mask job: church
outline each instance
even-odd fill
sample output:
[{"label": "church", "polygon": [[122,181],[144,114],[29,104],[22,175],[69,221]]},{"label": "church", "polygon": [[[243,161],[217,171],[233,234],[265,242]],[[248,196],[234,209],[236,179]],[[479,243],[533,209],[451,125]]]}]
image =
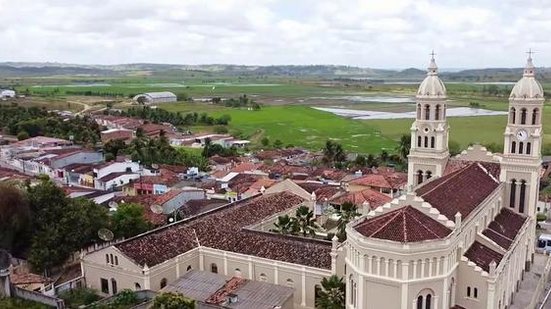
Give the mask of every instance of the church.
[{"label": "church", "polygon": [[544,99],[543,86],[535,79],[535,70],[530,53],[522,78],[514,85],[509,98],[509,114],[504,136],[504,154],[492,154],[483,147],[474,145],[455,157],[450,157],[448,146],[450,128],[446,119],[447,99],[445,86],[438,75],[438,69],[433,55],[425,78],[419,87],[416,97],[416,118],[411,127],[411,148],[408,160],[408,193],[351,222],[347,227],[348,240],[344,244],[347,293],[347,308],[398,308],[427,309],[450,308],[505,308],[512,303],[520,282],[533,261],[536,223],[536,207],[540,177],[542,134],[541,118]]},{"label": "church", "polygon": [[212,277],[214,273],[224,278],[238,278],[286,287],[292,294],[285,308],[314,308],[320,281],[332,275],[342,277],[346,284],[346,308],[364,309],[395,308],[405,309],[476,308],[506,309],[512,302],[525,272],[529,271],[534,257],[536,210],[541,160],[543,89],[535,77],[535,68],[529,56],[522,79],[514,86],[509,98],[508,122],[504,134],[504,154],[492,154],[481,146],[473,146],[454,157],[450,156],[448,147],[449,131],[446,114],[448,105],[445,86],[438,75],[438,70],[433,54],[426,77],[420,85],[416,97],[416,118],[411,127],[411,148],[409,156],[407,193],[374,209],[370,209],[346,226],[347,240],[340,244],[336,236],[330,241],[276,234],[270,231],[279,215],[292,214],[300,205],[315,209],[316,198],[291,181],[283,181],[259,194],[159,228],[90,252],[81,258],[81,269],[87,286],[107,296],[124,289],[156,291],[170,289],[183,278],[196,271]]}]

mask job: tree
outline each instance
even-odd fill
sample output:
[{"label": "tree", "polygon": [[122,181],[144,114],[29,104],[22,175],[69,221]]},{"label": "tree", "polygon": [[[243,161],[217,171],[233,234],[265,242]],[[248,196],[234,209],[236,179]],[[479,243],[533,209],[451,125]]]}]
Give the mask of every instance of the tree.
[{"label": "tree", "polygon": [[273,144],[274,148],[275,148],[279,149],[283,147],[283,142],[281,140],[277,139],[276,139]]},{"label": "tree", "polygon": [[379,159],[381,163],[386,163],[389,159],[389,155],[387,151],[386,150],[382,150],[379,156]]},{"label": "tree", "polygon": [[122,139],[114,139],[116,140],[111,140],[104,144],[104,153],[106,154],[110,153],[115,159],[119,154],[119,152],[124,150],[127,147],[125,143]]},{"label": "tree", "polygon": [[152,309],[194,309],[196,306],[194,300],[187,298],[181,294],[172,292],[165,293],[161,293],[155,297]]},{"label": "tree", "polygon": [[345,161],[346,161],[346,154],[342,146],[338,143],[334,142],[330,140],[327,140],[325,146],[323,150],[324,155],[322,159],[323,163],[331,165],[333,165],[336,163],[341,163]]},{"label": "tree", "polygon": [[458,142],[451,140],[453,141],[449,141],[448,146],[449,151],[450,155],[454,156],[460,153],[461,151],[461,150],[460,146]]},{"label": "tree", "polygon": [[402,135],[400,139],[400,142],[397,148],[399,154],[402,160],[406,161],[407,159],[407,157],[410,151],[411,145],[411,138],[407,135]]},{"label": "tree", "polygon": [[150,224],[145,220],[144,213],[144,208],[140,205],[132,203],[124,203],[119,205],[117,211],[113,214],[111,218],[112,230],[116,237],[122,237],[127,238],[143,233],[150,229]]},{"label": "tree", "polygon": [[28,201],[23,192],[13,184],[4,184],[0,184],[0,248],[5,248],[11,252],[15,252],[23,249],[28,246],[28,236],[31,220],[31,215]]},{"label": "tree", "polygon": [[17,138],[19,141],[27,139],[30,137],[28,133],[25,131],[21,131],[17,134]]},{"label": "tree", "polygon": [[314,235],[317,228],[317,225],[315,221],[314,213],[306,206],[301,206],[296,209],[295,215],[298,228],[302,236]]},{"label": "tree", "polygon": [[299,231],[299,227],[296,218],[290,217],[289,215],[286,215],[282,216],[278,216],[277,222],[274,223],[275,228],[270,231],[285,235],[289,234],[296,235]]},{"label": "tree", "polygon": [[337,236],[341,242],[346,241],[346,233],[345,229],[347,224],[360,215],[357,210],[357,206],[352,203],[347,201],[342,204],[340,208],[339,213],[340,217],[337,224],[337,229],[338,231]]},{"label": "tree", "polygon": [[365,156],[363,155],[358,155],[355,160],[354,163],[357,167],[361,167],[366,166],[367,162],[367,160]]},{"label": "tree", "polygon": [[147,100],[145,96],[140,96],[135,100],[139,103],[137,104],[144,105],[147,103]]},{"label": "tree", "polygon": [[323,278],[321,282],[321,289],[317,292],[317,296],[315,306],[319,309],[345,309],[345,285],[342,278],[335,275],[333,275],[327,278]]},{"label": "tree", "polygon": [[261,140],[261,142],[262,146],[266,147],[269,146],[270,142],[268,137],[263,137]]}]

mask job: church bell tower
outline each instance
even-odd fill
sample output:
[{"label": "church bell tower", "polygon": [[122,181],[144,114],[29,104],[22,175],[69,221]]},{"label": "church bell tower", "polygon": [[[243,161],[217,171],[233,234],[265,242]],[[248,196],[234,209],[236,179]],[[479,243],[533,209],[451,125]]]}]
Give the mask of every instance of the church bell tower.
[{"label": "church bell tower", "polygon": [[448,144],[448,139],[449,129],[446,118],[446,89],[444,84],[438,76],[438,69],[435,61],[433,52],[426,77],[420,85],[416,97],[416,119],[411,128],[411,148],[408,157],[408,188],[411,189],[416,186],[433,177],[438,177],[442,176],[449,157]]},{"label": "church bell tower", "polygon": [[529,217],[535,221],[540,178],[542,137],[542,113],[544,101],[544,92],[542,87],[535,77],[535,68],[532,61],[532,53],[530,50],[523,76],[514,86],[509,97],[509,113],[507,126],[504,135],[504,148],[500,179],[506,186],[503,206]]}]

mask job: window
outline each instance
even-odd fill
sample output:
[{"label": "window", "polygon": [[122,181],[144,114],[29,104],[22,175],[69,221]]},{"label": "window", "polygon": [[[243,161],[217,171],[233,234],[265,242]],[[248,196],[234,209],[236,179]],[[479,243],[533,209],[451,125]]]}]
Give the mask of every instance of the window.
[{"label": "window", "polygon": [[136,282],[135,285],[135,289],[136,291],[141,290],[141,285],[140,284]]},{"label": "window", "polygon": [[431,305],[432,295],[430,294],[429,293],[426,297],[426,302],[425,309],[431,309]]},{"label": "window", "polygon": [[117,294],[117,283],[115,279],[113,278],[111,278],[112,294]]},{"label": "window", "polygon": [[431,137],[431,148],[435,148],[435,137]]},{"label": "window", "polygon": [[424,138],[424,147],[427,148],[428,148],[428,138],[426,135]]},{"label": "window", "polygon": [[289,278],[289,279],[286,280],[286,286],[293,288],[294,288],[294,282],[293,280]]},{"label": "window", "polygon": [[520,189],[520,196],[519,207],[519,211],[520,213],[524,213],[525,204],[526,190],[526,181],[522,180],[521,182]]},{"label": "window", "polygon": [[113,254],[110,254],[110,264],[113,264],[114,263]]},{"label": "window", "polygon": [[268,281],[267,280],[267,278],[266,274],[262,273],[261,273],[259,277],[259,281],[264,282]]},{"label": "window", "polygon": [[516,110],[513,106],[513,108],[511,108],[510,113],[510,120],[512,124],[515,124],[516,120]]},{"label": "window", "polygon": [[436,105],[435,112],[435,120],[439,120],[440,118],[440,105]]},{"label": "window", "polygon": [[236,268],[234,272],[234,277],[240,277],[238,278],[242,277],[242,274],[239,268]]},{"label": "window", "polygon": [[109,255],[108,254],[104,255],[106,256],[106,264],[109,264]]},{"label": "window", "polygon": [[522,108],[521,111],[521,124],[526,124],[526,120],[527,112],[526,108]]},{"label": "window", "polygon": [[422,146],[422,137],[420,136],[418,136],[417,141],[417,146],[420,147]]},{"label": "window", "polygon": [[114,264],[117,265],[118,265],[118,257],[116,256],[114,256],[115,260]]},{"label": "window", "polygon": [[104,278],[100,278],[100,282],[101,288],[102,293],[108,294],[109,292],[108,280]]},{"label": "window", "polygon": [[467,297],[470,297],[471,295],[471,287],[467,287]]},{"label": "window", "polygon": [[430,107],[429,105],[425,105],[425,120],[430,120]]},{"label": "window", "polygon": [[417,301],[417,309],[424,309],[422,308],[423,306],[423,296],[419,295],[421,296],[418,296]]},{"label": "window", "polygon": [[186,269],[186,271],[188,271],[192,270],[192,266],[190,265],[188,265]]},{"label": "window", "polygon": [[531,154],[531,143],[529,142],[527,142],[526,150],[526,154],[529,154],[527,155]]},{"label": "window", "polygon": [[357,293],[356,284],[352,276],[353,275],[350,275],[349,280],[350,281],[349,283],[351,288],[350,293],[350,304],[355,307],[356,305]]},{"label": "window", "polygon": [[511,182],[510,191],[510,208],[514,208],[515,207],[516,191],[516,181],[514,178]]},{"label": "window", "polygon": [[432,172],[431,171],[427,171],[426,174],[426,178],[427,180],[431,178],[432,176]]},{"label": "window", "polygon": [[514,140],[511,144],[511,153],[514,153],[512,154],[516,153],[516,143]]},{"label": "window", "polygon": [[212,263],[211,266],[211,272],[214,273],[218,273],[218,269],[216,264],[214,263]]},{"label": "window", "polygon": [[417,106],[417,119],[421,119],[421,106],[419,103]]},{"label": "window", "polygon": [[167,279],[166,278],[162,278],[160,282],[160,289],[164,289],[162,288],[166,287],[167,283]]},{"label": "window", "polygon": [[478,289],[476,288],[475,287],[473,293],[474,291],[474,298],[478,298]]},{"label": "window", "polygon": [[420,169],[417,173],[417,184],[421,184],[423,181],[423,173]]},{"label": "window", "polygon": [[532,117],[532,125],[536,125],[537,124],[538,112],[538,108],[536,108],[533,110]]},{"label": "window", "polygon": [[519,154],[523,154],[524,143],[523,142],[519,142]]}]

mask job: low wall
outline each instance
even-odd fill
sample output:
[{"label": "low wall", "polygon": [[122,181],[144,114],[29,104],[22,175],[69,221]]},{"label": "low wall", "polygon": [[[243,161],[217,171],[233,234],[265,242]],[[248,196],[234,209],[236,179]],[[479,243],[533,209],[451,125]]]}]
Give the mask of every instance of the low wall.
[{"label": "low wall", "polygon": [[13,296],[32,301],[40,303],[60,309],[64,309],[65,305],[63,300],[58,298],[45,295],[41,293],[36,292],[27,290],[17,287],[13,287]]}]

